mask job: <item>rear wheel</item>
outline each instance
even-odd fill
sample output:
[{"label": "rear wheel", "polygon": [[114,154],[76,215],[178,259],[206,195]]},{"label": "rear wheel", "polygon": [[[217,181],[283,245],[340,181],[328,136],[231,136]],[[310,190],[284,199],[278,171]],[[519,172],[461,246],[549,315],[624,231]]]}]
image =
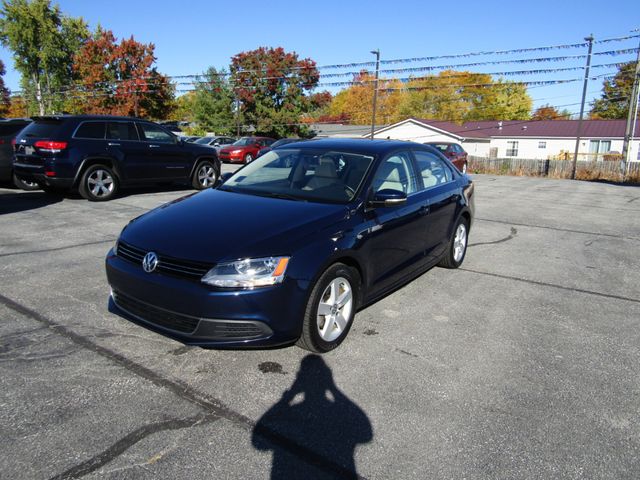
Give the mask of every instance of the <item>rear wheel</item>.
[{"label": "rear wheel", "polygon": [[458,221],[451,237],[447,251],[440,261],[438,265],[442,267],[453,269],[458,268],[463,263],[466,253],[468,238],[468,221],[462,216]]},{"label": "rear wheel", "polygon": [[106,201],[112,199],[118,190],[118,185],[117,178],[109,167],[102,165],[94,165],[87,168],[83,174],[80,182],[79,191],[82,197],[91,201]]},{"label": "rear wheel", "polygon": [[211,161],[204,161],[199,163],[194,172],[192,180],[192,187],[198,190],[202,190],[213,186],[219,177],[219,170]]},{"label": "rear wheel", "polygon": [[303,321],[302,334],[297,343],[299,347],[318,353],[323,353],[335,349],[346,337],[351,327],[356,310],[360,291],[360,277],[357,271],[341,263],[336,263],[327,269],[316,282],[309,297]]},{"label": "rear wheel", "polygon": [[36,182],[24,180],[25,179],[18,178],[14,173],[13,178],[13,182],[16,187],[23,190],[30,191],[36,190],[40,189],[40,187]]}]

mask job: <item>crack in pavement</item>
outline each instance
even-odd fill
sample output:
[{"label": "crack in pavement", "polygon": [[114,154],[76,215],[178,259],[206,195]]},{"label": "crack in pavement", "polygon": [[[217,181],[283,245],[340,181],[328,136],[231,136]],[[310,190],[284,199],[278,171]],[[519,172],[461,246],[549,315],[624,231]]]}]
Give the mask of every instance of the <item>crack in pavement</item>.
[{"label": "crack in pavement", "polygon": [[262,425],[258,425],[249,418],[227,407],[219,400],[179,380],[171,380],[111,349],[104,347],[77,333],[69,328],[50,319],[36,311],[0,294],[0,304],[26,317],[43,324],[53,332],[80,346],[100,355],[119,365],[134,374],[149,381],[155,385],[167,389],[178,397],[201,407],[210,415],[226,419],[236,426],[247,431],[253,431],[276,446],[285,450],[308,464],[341,478],[366,480],[366,478],[336,463],[332,459],[325,457],[309,448],[299,444],[284,435]]},{"label": "crack in pavement", "polygon": [[517,277],[481,271],[465,268],[459,268],[459,270],[467,272],[499,278],[527,283],[540,286],[544,286],[554,288],[580,293],[603,297],[613,299],[627,301],[635,303],[640,303],[640,299],[638,299],[588,290],[544,282]]},{"label": "crack in pavement", "polygon": [[49,480],[62,480],[79,478],[92,472],[109,463],[137,443],[149,436],[162,431],[176,430],[193,427],[202,424],[212,423],[220,419],[220,417],[212,413],[181,419],[173,419],[142,426],[122,438],[102,452],[86,461],[69,469],[64,472],[54,476]]},{"label": "crack in pavement", "polygon": [[511,226],[510,233],[508,236],[498,240],[494,241],[485,242],[481,242],[470,244],[469,243],[468,248],[476,246],[487,245],[492,245],[506,242],[513,239],[517,234],[518,232],[516,228],[512,227]]},{"label": "crack in pavement", "polygon": [[18,255],[38,253],[44,253],[64,250],[73,248],[78,247],[86,246],[97,245],[105,243],[114,243],[117,237],[107,239],[98,241],[88,242],[65,246],[45,249],[26,251],[13,252],[0,254],[0,257],[5,257]]},{"label": "crack in pavement", "polygon": [[563,228],[540,225],[519,223],[514,222],[490,219],[476,217],[473,221],[480,221],[525,227],[545,229],[565,232],[608,237],[639,241],[640,241],[640,237],[611,234],[598,232],[593,232]]}]

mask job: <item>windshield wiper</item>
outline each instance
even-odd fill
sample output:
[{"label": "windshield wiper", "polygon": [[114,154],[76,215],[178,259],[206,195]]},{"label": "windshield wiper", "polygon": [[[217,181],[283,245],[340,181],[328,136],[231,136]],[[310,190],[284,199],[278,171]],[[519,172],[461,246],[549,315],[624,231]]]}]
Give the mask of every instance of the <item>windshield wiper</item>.
[{"label": "windshield wiper", "polygon": [[292,195],[284,193],[270,192],[256,192],[257,195],[260,195],[272,198],[276,198],[297,201],[302,201],[307,202],[307,199],[302,198]]}]

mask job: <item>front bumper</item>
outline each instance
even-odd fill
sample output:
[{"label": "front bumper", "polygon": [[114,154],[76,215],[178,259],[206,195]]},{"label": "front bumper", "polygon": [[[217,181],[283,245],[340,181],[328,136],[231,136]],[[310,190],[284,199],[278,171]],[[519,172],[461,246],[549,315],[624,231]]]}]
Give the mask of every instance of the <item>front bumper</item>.
[{"label": "front bumper", "polygon": [[222,348],[245,348],[275,346],[292,344],[299,338],[307,293],[298,283],[290,279],[280,285],[250,290],[217,290],[196,281],[158,273],[145,273],[141,266],[116,256],[110,251],[106,260],[107,278],[112,290],[110,307],[112,312],[186,344]]}]

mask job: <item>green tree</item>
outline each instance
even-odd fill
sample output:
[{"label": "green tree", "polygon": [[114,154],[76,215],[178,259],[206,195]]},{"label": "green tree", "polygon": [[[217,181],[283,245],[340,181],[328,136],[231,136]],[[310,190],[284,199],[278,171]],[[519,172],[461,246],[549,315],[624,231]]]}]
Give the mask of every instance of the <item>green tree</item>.
[{"label": "green tree", "polygon": [[594,100],[590,114],[592,119],[622,119],[627,118],[629,110],[630,100],[636,68],[636,62],[629,62],[620,66],[614,78],[603,82],[603,89],[602,98]]},{"label": "green tree", "polygon": [[72,71],[73,55],[90,35],[87,26],[82,18],[72,18],[63,16],[58,5],[51,6],[50,0],[4,0],[0,12],[0,42],[14,53],[15,68],[22,74],[21,84],[25,95],[34,99],[41,115],[55,110],[61,106],[62,95],[68,86],[73,83]]},{"label": "green tree", "polygon": [[307,126],[300,124],[301,117],[313,109],[313,104],[310,100],[309,95],[319,82],[319,73],[313,60],[307,58],[300,60],[295,52],[285,52],[283,48],[270,48],[262,47],[255,50],[241,53],[234,56],[230,65],[231,83],[235,94],[240,102],[240,107],[245,123],[252,125],[258,133],[276,136],[300,135],[305,136],[308,132]]},{"label": "green tree", "polygon": [[236,119],[234,115],[234,100],[233,93],[228,80],[228,74],[223,70],[218,71],[213,67],[209,67],[207,71],[195,80],[195,91],[191,101],[194,119],[202,131],[220,134],[231,134],[235,129]]}]

